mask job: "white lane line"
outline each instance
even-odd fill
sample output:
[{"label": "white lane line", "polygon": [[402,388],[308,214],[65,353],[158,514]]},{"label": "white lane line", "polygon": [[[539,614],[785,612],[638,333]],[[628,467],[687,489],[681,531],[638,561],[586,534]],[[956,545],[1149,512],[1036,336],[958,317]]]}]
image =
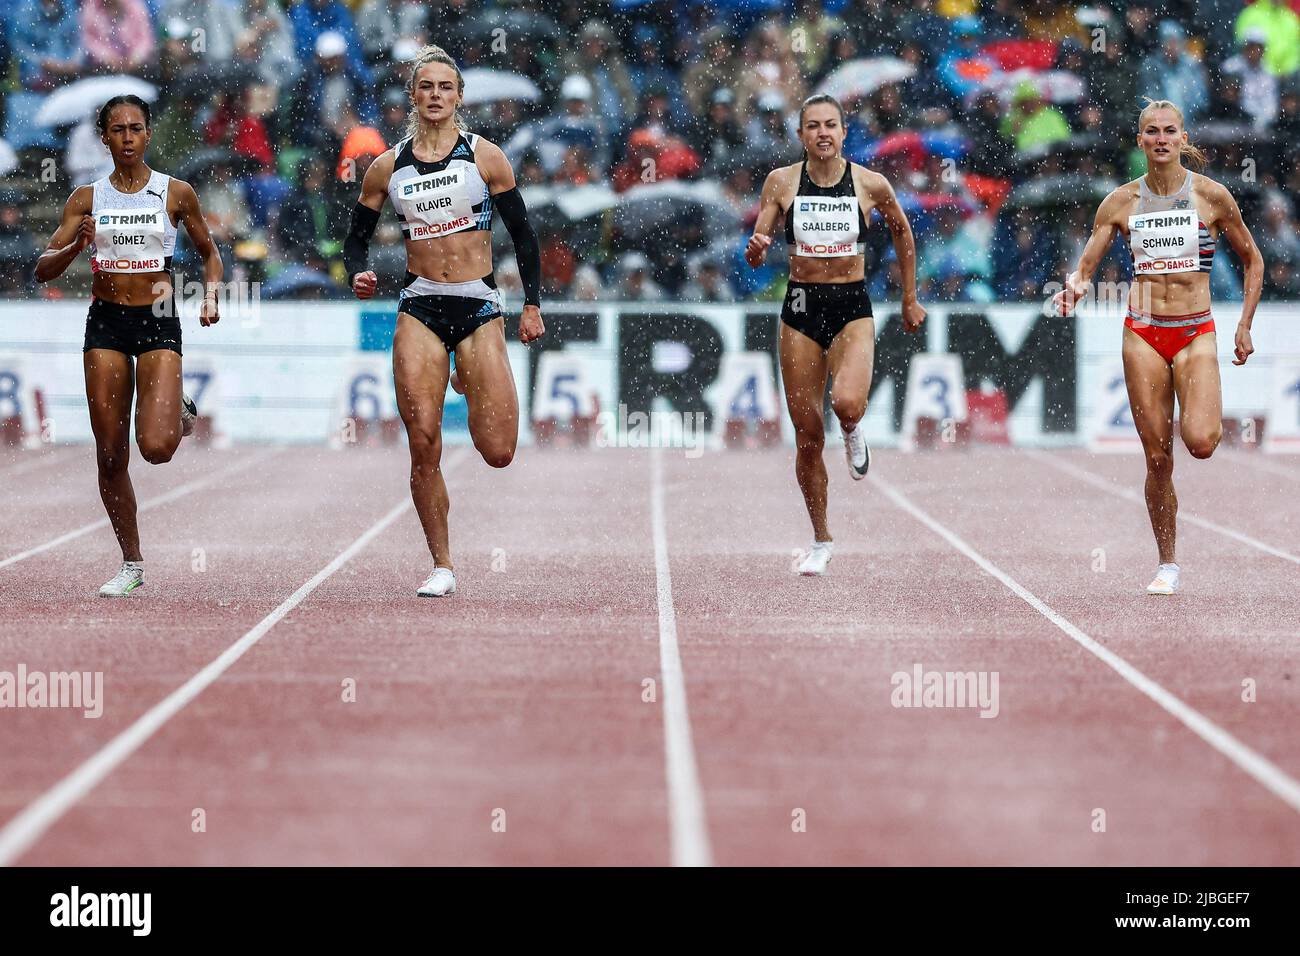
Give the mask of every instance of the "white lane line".
[{"label": "white lane line", "polygon": [[708,834],[703,794],[700,782],[688,712],[685,682],[678,643],[666,533],[661,451],[657,448],[651,448],[651,520],[655,556],[666,770],[669,804],[671,861],[674,866],[712,866],[712,854]]},{"label": "white lane line", "polygon": [[1124,659],[1091,638],[974,549],[962,539],[875,475],[870,478],[895,504],[949,543],[954,548],[1000,582],[1024,601],[1225,757],[1235,764],[1294,810],[1300,813],[1300,783],[1266,758],[1249,747],[1162,687]]},{"label": "white lane line", "polygon": [[[280,453],[284,449],[272,448],[250,456],[225,468],[181,485],[157,497],[138,505],[137,512],[142,513],[172,502],[180,498],[218,482]],[[0,560],[0,569],[62,545],[99,529],[110,526],[109,518],[105,517],[72,530],[34,547]]]},{"label": "white lane line", "polygon": [[[1038,450],[1026,449],[1020,452],[1042,461],[1070,475],[1103,491],[1145,507],[1145,500],[1143,496],[1083,468]],[[1180,508],[1177,520],[1201,527],[1237,541],[1271,555],[1296,564],[1300,564],[1300,555],[1289,552],[1233,529],[1188,512]]]},{"label": "white lane line", "polygon": [[11,465],[0,467],[0,478],[4,480],[58,463],[67,463],[76,457],[70,453],[60,454],[60,452],[67,451],[67,446],[62,446],[58,448],[40,452],[24,452],[22,458]]},{"label": "white lane line", "polygon": [[[409,496],[393,508],[254,627],[195,675],[144,714],[95,754],[25,808],[0,830],[0,867],[9,865],[30,848],[64,814],[90,792],[172,718],[213,683],[282,619],[412,506]],[[444,474],[465,458],[468,453],[463,451],[443,465]]]}]

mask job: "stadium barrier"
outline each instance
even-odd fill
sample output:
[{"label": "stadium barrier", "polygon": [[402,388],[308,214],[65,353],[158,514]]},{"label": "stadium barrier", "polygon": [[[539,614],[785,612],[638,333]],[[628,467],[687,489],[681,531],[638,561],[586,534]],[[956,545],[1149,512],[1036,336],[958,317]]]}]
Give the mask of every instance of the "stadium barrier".
[{"label": "stadium barrier", "polygon": [[[600,302],[545,304],[546,337],[531,348],[517,343],[517,308],[509,309],[508,348],[521,403],[521,444],[568,434],[567,441],[604,446],[656,443],[715,448],[793,439],[779,389],[777,304],[702,305]],[[1117,314],[1083,310],[1074,318],[1044,315],[1037,305],[932,305],[923,332],[912,336],[902,329],[895,304],[878,304],[875,377],[865,426],[874,445],[916,444],[981,435],[1025,446],[1079,445],[1133,447],[1120,365],[1121,319]],[[186,386],[198,403],[214,442],[352,443],[401,440],[393,402],[390,355],[395,301],[270,303],[205,330],[191,317],[184,320]],[[0,422],[21,423],[26,442],[89,442],[81,353],[87,302],[0,302]],[[1261,305],[1254,324],[1256,354],[1244,368],[1230,366],[1238,306],[1217,308],[1225,417],[1240,422],[1230,437],[1278,451],[1300,451],[1300,303]],[[448,442],[467,440],[464,400],[449,390],[445,421]]]}]

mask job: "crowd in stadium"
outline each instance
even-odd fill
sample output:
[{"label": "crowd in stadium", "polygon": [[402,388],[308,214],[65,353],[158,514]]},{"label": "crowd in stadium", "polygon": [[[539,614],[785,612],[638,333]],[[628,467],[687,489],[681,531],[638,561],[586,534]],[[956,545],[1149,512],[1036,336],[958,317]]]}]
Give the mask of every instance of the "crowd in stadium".
[{"label": "crowd in stadium", "polygon": [[[149,164],[194,183],[232,278],[260,281],[267,296],[344,296],[340,243],[367,164],[404,135],[408,111],[405,65],[425,42],[445,46],[467,74],[466,125],[502,146],[513,163],[542,244],[546,298],[716,301],[781,298],[786,270],[781,252],[753,271],[740,258],[767,171],[802,156],[795,130],[801,100],[825,87],[839,95],[850,114],[844,155],[889,177],[917,233],[922,301],[1034,301],[1077,260],[1098,201],[1111,187],[1144,172],[1133,138],[1143,95],[1180,104],[1192,139],[1211,156],[1206,171],[1234,191],[1266,260],[1264,299],[1300,298],[1300,57],[1300,1],[1180,0],[1080,4],[1034,0],[712,0],[472,2],[468,0],[18,0],[5,4],[0,28],[4,129],[0,169],[0,293],[35,294],[30,272],[71,188],[107,174],[112,164],[93,127],[94,101],[68,123],[40,122],[41,106],[63,86],[96,75],[131,74],[157,86]],[[371,250],[383,290],[395,295],[406,266],[399,229],[387,215]],[[898,289],[887,229],[874,227],[867,274],[873,299],[896,299]],[[1221,242],[1211,286],[1216,299],[1239,298],[1241,279],[1235,256]],[[1122,283],[1130,266],[1118,240],[1097,279]],[[497,279],[507,292],[517,289],[503,229]],[[182,242],[176,267],[193,267]]]}]

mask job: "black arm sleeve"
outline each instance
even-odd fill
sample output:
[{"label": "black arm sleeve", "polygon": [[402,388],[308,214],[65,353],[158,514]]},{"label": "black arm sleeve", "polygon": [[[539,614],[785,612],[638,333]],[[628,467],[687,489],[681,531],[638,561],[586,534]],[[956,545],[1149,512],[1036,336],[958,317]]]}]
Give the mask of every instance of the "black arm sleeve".
[{"label": "black arm sleeve", "polygon": [[349,288],[357,273],[365,271],[367,267],[369,244],[380,218],[380,212],[357,202],[353,209],[349,231],[343,243],[344,262]]},{"label": "black arm sleeve", "polygon": [[540,306],[541,265],[539,244],[535,233],[528,219],[524,202],[517,186],[505,192],[492,196],[492,200],[500,212],[516,250],[516,259],[525,293],[525,304]]}]

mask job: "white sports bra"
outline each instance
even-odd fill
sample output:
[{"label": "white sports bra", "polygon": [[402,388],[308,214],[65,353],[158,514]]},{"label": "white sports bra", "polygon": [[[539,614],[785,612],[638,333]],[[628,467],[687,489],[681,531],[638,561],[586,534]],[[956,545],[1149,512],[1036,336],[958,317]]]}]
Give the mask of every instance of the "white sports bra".
[{"label": "white sports bra", "polygon": [[95,236],[91,249],[92,271],[129,274],[154,273],[170,270],[175,247],[177,230],[167,212],[167,197],[171,176],[152,170],[150,178],[143,188],[133,193],[124,193],[115,188],[107,177],[94,182],[91,214],[95,221]]}]

